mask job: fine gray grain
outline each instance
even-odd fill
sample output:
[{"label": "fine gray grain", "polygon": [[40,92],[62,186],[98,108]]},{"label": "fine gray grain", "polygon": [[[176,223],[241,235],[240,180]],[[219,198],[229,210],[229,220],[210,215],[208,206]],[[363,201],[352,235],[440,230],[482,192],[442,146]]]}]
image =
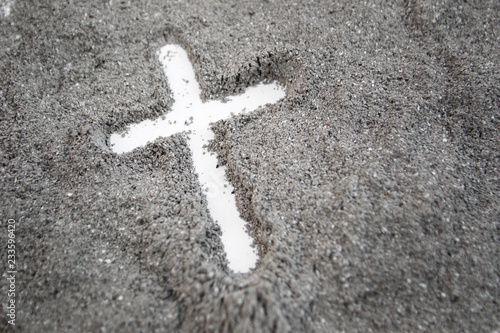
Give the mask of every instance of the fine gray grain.
[{"label": "fine gray grain", "polygon": [[[500,330],[500,200],[499,195],[500,5],[499,1],[267,1],[245,0],[236,2],[194,1],[16,1],[12,4],[10,16],[0,16],[0,197],[1,203],[0,263],[7,263],[7,219],[17,220],[17,317],[15,329],[9,325],[4,312],[0,312],[0,330],[27,332],[290,332],[380,332],[393,331],[494,332]],[[249,222],[262,258],[255,272],[237,276],[228,270],[218,228],[207,212],[205,197],[198,184],[184,134],[162,139],[126,155],[114,155],[107,145],[110,134],[132,123],[167,113],[173,101],[155,52],[167,42],[181,43],[188,51],[206,100],[228,96],[262,80],[278,80],[288,88],[285,100],[246,116],[240,116],[215,124],[216,139],[210,144],[228,170],[242,216]],[[0,284],[0,301],[5,310],[8,285],[5,277]]]}]

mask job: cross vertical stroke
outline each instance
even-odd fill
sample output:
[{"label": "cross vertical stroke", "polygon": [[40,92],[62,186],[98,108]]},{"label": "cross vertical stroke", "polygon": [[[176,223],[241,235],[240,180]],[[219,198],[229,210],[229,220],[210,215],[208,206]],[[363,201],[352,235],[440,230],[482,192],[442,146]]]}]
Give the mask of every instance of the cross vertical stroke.
[{"label": "cross vertical stroke", "polygon": [[193,68],[185,51],[180,45],[168,44],[160,49],[158,55],[169,85],[173,93],[174,102],[171,111],[155,120],[146,120],[130,126],[124,133],[115,133],[110,136],[111,149],[118,154],[125,153],[151,142],[160,137],[166,137],[185,131],[189,137],[189,146],[192,154],[195,171],[198,175],[201,186],[206,192],[208,209],[212,217],[219,225],[222,231],[222,242],[225,248],[230,269],[236,272],[245,273],[255,266],[257,256],[255,251],[251,246],[252,240],[245,230],[245,222],[241,218],[236,206],[233,188],[227,181],[225,177],[225,167],[217,168],[217,159],[215,155],[208,152],[205,147],[214,136],[209,124],[229,117],[233,115],[252,111],[268,103],[274,103],[285,97],[285,90],[275,82],[268,84],[261,83],[256,86],[247,88],[243,94],[227,98],[226,102],[215,100],[204,102],[200,99],[201,90],[195,76]]}]

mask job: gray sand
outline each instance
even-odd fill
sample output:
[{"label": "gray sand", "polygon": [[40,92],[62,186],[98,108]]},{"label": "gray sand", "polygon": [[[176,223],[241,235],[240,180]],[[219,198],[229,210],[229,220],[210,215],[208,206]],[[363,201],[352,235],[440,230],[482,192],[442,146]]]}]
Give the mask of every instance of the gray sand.
[{"label": "gray sand", "polygon": [[[201,331],[267,332],[399,331],[496,332],[500,331],[500,144],[500,2],[492,1],[462,1],[342,2],[238,1],[231,4],[206,0],[195,3],[179,1],[14,1],[10,17],[0,17],[0,60],[1,268],[7,264],[7,219],[16,219],[17,288],[15,329],[24,332],[126,332]],[[110,152],[107,142],[109,135],[127,125],[168,112],[172,100],[155,51],[168,42],[182,43],[190,55],[206,100],[232,95],[259,81],[277,79],[287,87],[287,98],[276,104],[214,125],[217,139],[210,145],[227,167],[242,216],[249,222],[262,257],[256,270],[245,276],[229,272],[217,228],[206,209],[206,199],[192,170],[190,153],[183,135],[159,140],[122,157]],[[8,286],[5,274],[0,285],[0,331],[11,330],[6,313]]]}]

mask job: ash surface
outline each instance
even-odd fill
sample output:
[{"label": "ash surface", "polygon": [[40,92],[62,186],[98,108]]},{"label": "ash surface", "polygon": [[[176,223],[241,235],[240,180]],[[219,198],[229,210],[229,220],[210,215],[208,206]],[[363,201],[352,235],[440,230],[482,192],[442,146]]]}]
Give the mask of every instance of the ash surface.
[{"label": "ash surface", "polygon": [[[17,326],[11,327],[1,311],[1,330],[27,332],[147,332],[176,331],[275,332],[498,331],[500,327],[500,241],[499,186],[500,4],[496,1],[405,1],[399,2],[329,1],[325,2],[239,1],[233,4],[208,1],[13,1],[8,15],[0,16],[0,133],[1,263],[7,263],[7,219],[17,220]],[[277,80],[288,89],[286,99],[252,114],[215,123],[212,147],[228,170],[242,215],[250,224],[261,258],[256,270],[244,276],[229,272],[218,228],[207,212],[205,194],[200,190],[184,135],[158,140],[125,156],[112,153],[107,145],[110,134],[145,119],[153,119],[169,111],[173,101],[155,52],[168,42],[181,43],[189,53],[205,100],[230,96],[262,80]],[[5,277],[0,284],[0,300],[5,310],[8,285]]]}]

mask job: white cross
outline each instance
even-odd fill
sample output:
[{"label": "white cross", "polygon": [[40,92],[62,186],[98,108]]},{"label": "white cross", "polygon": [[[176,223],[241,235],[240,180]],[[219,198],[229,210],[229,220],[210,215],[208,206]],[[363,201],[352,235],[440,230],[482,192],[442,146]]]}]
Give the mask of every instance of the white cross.
[{"label": "white cross", "polygon": [[165,137],[182,132],[187,132],[189,136],[189,144],[193,157],[193,163],[203,189],[208,189],[207,194],[208,209],[213,219],[220,225],[222,232],[222,241],[224,245],[229,263],[229,268],[236,272],[246,272],[255,266],[257,258],[255,251],[251,246],[252,241],[250,237],[245,231],[245,222],[241,218],[237,210],[232,187],[225,178],[225,167],[217,168],[217,160],[215,155],[208,153],[204,147],[214,136],[209,124],[227,118],[234,114],[252,111],[263,105],[276,102],[285,96],[285,90],[275,82],[271,84],[260,84],[254,87],[247,88],[244,94],[228,98],[226,102],[214,100],[202,102],[200,98],[201,90],[196,80],[195,75],[187,54],[181,46],[169,44],[161,48],[158,55],[174,97],[174,103],[170,112],[153,121],[147,120],[129,127],[125,133],[114,133],[110,138],[112,150],[117,153],[124,153],[151,142],[160,137]]}]

